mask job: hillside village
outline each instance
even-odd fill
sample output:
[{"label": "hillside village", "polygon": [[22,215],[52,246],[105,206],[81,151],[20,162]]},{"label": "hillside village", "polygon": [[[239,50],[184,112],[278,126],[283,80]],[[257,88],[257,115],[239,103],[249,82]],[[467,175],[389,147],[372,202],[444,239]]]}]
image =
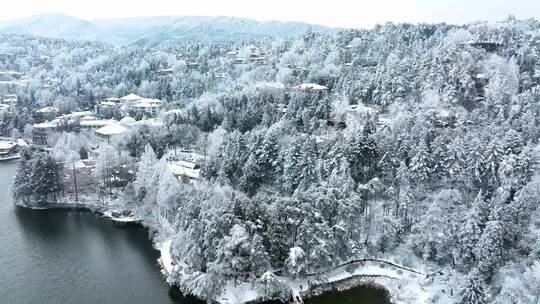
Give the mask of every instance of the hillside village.
[{"label": "hillside village", "polygon": [[[167,280],[185,293],[227,304],[236,293],[250,295],[236,302],[297,298],[330,282],[366,275],[386,284],[394,303],[530,303],[538,296],[537,273],[540,250],[540,176],[538,169],[540,129],[540,22],[510,18],[496,24],[478,23],[462,26],[439,24],[384,24],[369,30],[346,30],[334,35],[309,31],[300,37],[236,42],[212,42],[119,47],[99,42],[86,42],[4,34],[0,43],[1,135],[5,139],[0,151],[20,156],[13,197],[22,205],[37,207],[75,204],[129,217],[151,228],[153,241],[167,261],[161,260]],[[342,267],[353,261],[370,261],[349,267]],[[403,275],[402,267],[420,275]]]}]

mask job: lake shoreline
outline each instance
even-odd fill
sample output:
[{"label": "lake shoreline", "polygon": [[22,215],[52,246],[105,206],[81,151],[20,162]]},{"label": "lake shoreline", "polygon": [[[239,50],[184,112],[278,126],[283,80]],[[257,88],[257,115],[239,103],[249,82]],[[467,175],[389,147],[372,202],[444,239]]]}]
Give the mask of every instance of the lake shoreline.
[{"label": "lake shoreline", "polygon": [[331,292],[343,292],[352,290],[356,288],[368,288],[377,290],[384,294],[384,299],[388,304],[392,304],[390,292],[385,286],[384,283],[389,283],[384,281],[395,279],[393,278],[384,276],[372,275],[359,275],[357,276],[353,276],[341,280],[317,285],[307,291],[300,294],[303,299],[308,299],[318,297]]},{"label": "lake shoreline", "polygon": [[[397,278],[384,275],[369,275],[363,274],[361,275],[353,275],[339,280],[316,284],[312,284],[307,291],[291,290],[291,300],[293,295],[297,295],[304,299],[309,299],[318,297],[331,292],[343,292],[352,290],[358,288],[371,288],[381,290],[385,295],[388,304],[393,303],[390,291],[385,285],[390,284]],[[115,224],[128,225],[137,225],[146,228],[151,228],[142,221],[124,222],[118,222],[105,214],[109,209],[105,207],[91,204],[75,203],[50,203],[37,206],[25,204],[21,202],[15,203],[16,207],[33,210],[55,210],[82,211],[92,213],[108,219]],[[280,301],[278,298],[269,298],[259,297],[256,299],[242,302],[245,304],[259,304]],[[167,279],[169,271],[162,261],[163,255],[163,248],[157,248],[153,246],[155,250],[160,251],[160,257],[158,260],[158,264],[162,271],[164,278]],[[213,299],[213,303],[224,303],[216,299]],[[173,283],[168,282],[169,286],[178,287]],[[202,297],[197,297],[204,302],[208,300]]]},{"label": "lake shoreline", "polygon": [[156,262],[159,257],[159,251],[155,250],[155,245],[149,240],[151,231],[142,225],[122,224],[107,220],[102,213],[108,209],[116,209],[112,205],[104,206],[101,202],[88,196],[79,197],[79,204],[75,204],[75,199],[61,200],[55,203],[37,205],[30,199],[23,205],[21,200],[13,199],[12,186],[18,163],[13,162],[9,164],[2,162],[0,178],[2,198],[0,206],[0,217],[6,229],[0,237],[0,264],[4,265],[0,271],[0,303],[38,303],[49,304],[64,303],[171,304],[202,304],[203,302],[191,297],[186,297],[176,288],[172,288],[166,283]]}]

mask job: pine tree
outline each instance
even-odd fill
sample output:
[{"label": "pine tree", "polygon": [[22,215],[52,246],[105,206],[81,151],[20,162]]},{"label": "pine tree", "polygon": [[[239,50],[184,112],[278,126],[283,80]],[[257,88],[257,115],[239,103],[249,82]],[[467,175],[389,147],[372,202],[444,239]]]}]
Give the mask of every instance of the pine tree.
[{"label": "pine tree", "polygon": [[269,220],[272,224],[268,228],[266,232],[265,239],[268,244],[267,246],[269,255],[271,260],[271,265],[274,265],[275,267],[279,267],[283,266],[284,262],[287,257],[289,247],[288,246],[288,233],[285,220],[286,220],[281,213],[277,211],[275,207],[274,207],[269,210]]},{"label": "pine tree", "polygon": [[240,188],[246,193],[250,195],[254,194],[260,186],[262,182],[262,171],[257,161],[257,157],[252,153],[248,158],[246,162],[243,167],[243,173],[240,179]]},{"label": "pine tree", "polygon": [[498,183],[498,168],[503,156],[503,150],[497,138],[495,138],[489,143],[485,152],[485,164],[487,181],[490,186],[496,186]]},{"label": "pine tree", "polygon": [[485,200],[483,199],[482,192],[479,192],[472,205],[472,208],[469,213],[465,215],[465,221],[460,227],[458,233],[458,248],[455,249],[455,258],[458,268],[465,269],[475,264],[481,258],[477,256],[476,249],[489,215],[489,206]]},{"label": "pine tree", "polygon": [[226,276],[236,276],[241,275],[251,270],[250,251],[250,247],[249,236],[244,227],[240,225],[235,225],[230,229],[229,234],[222,239],[217,246],[216,251],[216,258],[214,263],[221,266]]},{"label": "pine tree", "polygon": [[333,168],[332,172],[328,180],[330,185],[335,188],[341,188],[344,192],[348,192],[353,191],[355,185],[353,180],[351,176],[351,172],[349,164],[346,158],[342,157],[343,158],[339,159],[338,158],[337,167]]},{"label": "pine tree", "polygon": [[421,140],[419,144],[416,149],[416,154],[412,157],[410,165],[411,179],[418,181],[425,181],[429,178],[431,169],[430,170],[431,162],[430,157],[427,145],[425,140]]},{"label": "pine tree", "polygon": [[147,144],[144,152],[141,156],[137,171],[137,176],[133,184],[136,195],[140,204],[143,202],[148,192],[151,191],[151,184],[154,165],[158,162],[156,156],[151,146]]},{"label": "pine tree", "polygon": [[305,274],[307,270],[307,257],[303,249],[299,247],[294,247],[289,249],[289,254],[285,262],[285,267],[288,274],[295,278],[296,278]]},{"label": "pine tree", "polygon": [[29,204],[29,197],[31,196],[33,189],[31,185],[31,159],[33,157],[33,153],[27,149],[23,149],[20,153],[20,159],[18,165],[17,172],[14,179],[13,186],[13,195],[15,200],[21,201],[25,204]]},{"label": "pine tree", "polygon": [[477,244],[475,251],[479,261],[478,266],[479,273],[483,275],[488,281],[494,275],[501,264],[503,260],[503,247],[504,227],[502,222],[498,221],[489,221],[486,226],[482,235]]},{"label": "pine tree", "polygon": [[467,162],[468,168],[472,176],[477,182],[481,183],[485,170],[484,147],[478,139],[474,139],[470,144],[468,152]]},{"label": "pine tree", "polygon": [[270,258],[263,244],[263,239],[260,235],[256,234],[252,237],[249,256],[250,264],[250,268],[254,275],[259,276],[268,270],[270,266]]},{"label": "pine tree", "polygon": [[265,272],[257,281],[256,287],[259,293],[263,295],[263,299],[278,299],[284,303],[290,300],[290,292],[289,288],[286,283],[286,281],[278,277],[272,272]]},{"label": "pine tree", "polygon": [[375,167],[377,155],[377,146],[374,139],[357,132],[354,136],[347,141],[347,146],[344,151],[350,165],[352,178],[357,182],[361,182],[366,183],[370,179]]},{"label": "pine tree", "polygon": [[228,134],[225,139],[223,145],[224,145],[223,154],[219,176],[221,180],[226,181],[233,183],[237,182],[239,177],[241,176],[242,169],[248,157],[244,137],[240,132],[236,131]]},{"label": "pine tree", "polygon": [[167,165],[165,158],[162,159],[156,168],[161,171],[158,183],[153,189],[157,189],[156,199],[159,210],[157,210],[159,220],[160,219],[164,219],[165,221],[162,225],[164,228],[169,229],[175,217],[178,205],[176,205],[177,199],[180,195],[180,185],[178,181]]},{"label": "pine tree", "polygon": [[447,148],[447,152],[443,159],[444,165],[445,170],[451,178],[455,178],[463,174],[464,169],[466,165],[465,158],[465,154],[463,148],[463,143],[459,140],[454,140],[448,144]]},{"label": "pine tree", "polygon": [[262,167],[264,162],[262,150],[261,150],[264,133],[265,132],[259,131],[252,132],[247,145],[247,148],[249,155],[246,162],[243,166],[242,171],[243,173],[240,179],[240,183],[241,189],[245,192],[249,194],[254,194],[259,187],[263,181],[263,176],[265,172]]},{"label": "pine tree", "polygon": [[302,154],[301,150],[303,142],[300,137],[296,137],[287,149],[282,150],[283,170],[281,178],[283,187],[287,192],[293,192],[300,183],[301,182],[302,166]]},{"label": "pine tree", "polygon": [[38,204],[48,204],[56,201],[56,196],[60,188],[59,184],[58,169],[55,160],[50,156],[44,153],[35,154],[31,165],[30,184],[32,191],[32,199]]},{"label": "pine tree", "polygon": [[466,284],[461,291],[458,302],[456,303],[460,304],[487,304],[486,295],[486,288],[485,284],[480,276],[474,270],[469,276],[467,280]]},{"label": "pine tree", "polygon": [[304,190],[308,188],[313,184],[317,182],[317,176],[315,164],[316,164],[317,156],[316,144],[314,139],[310,137],[311,138],[306,138],[303,144],[301,157],[299,167],[301,170],[300,180],[299,187]]}]

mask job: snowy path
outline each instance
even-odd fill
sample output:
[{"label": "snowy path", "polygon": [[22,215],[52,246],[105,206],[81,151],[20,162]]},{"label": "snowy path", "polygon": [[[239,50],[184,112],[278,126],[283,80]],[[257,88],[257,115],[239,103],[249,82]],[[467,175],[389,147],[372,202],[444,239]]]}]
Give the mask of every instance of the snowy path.
[{"label": "snowy path", "polygon": [[[340,281],[351,278],[364,276],[385,286],[390,292],[395,303],[431,303],[431,299],[445,293],[445,289],[449,288],[444,281],[434,277],[428,277],[424,274],[414,270],[408,270],[399,265],[392,265],[374,260],[368,260],[342,266],[320,275],[309,275],[302,278],[294,279],[284,276],[274,276],[289,288],[291,295],[299,296],[309,290],[309,283],[313,286]],[[256,290],[254,281],[244,281],[235,283],[234,280],[229,280],[226,284],[222,293],[213,300],[223,304],[239,304],[257,300],[264,297]],[[160,259],[165,275],[168,275],[178,267],[173,260],[170,251],[171,243],[169,239],[158,247],[161,253]]]}]

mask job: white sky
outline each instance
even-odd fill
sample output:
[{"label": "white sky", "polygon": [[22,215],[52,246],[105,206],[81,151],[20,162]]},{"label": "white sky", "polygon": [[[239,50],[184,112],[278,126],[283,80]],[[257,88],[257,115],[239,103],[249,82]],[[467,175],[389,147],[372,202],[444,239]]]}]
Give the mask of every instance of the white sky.
[{"label": "white sky", "polygon": [[0,11],[0,21],[47,13],[61,13],[88,20],[106,18],[175,15],[235,16],[259,20],[300,21],[338,27],[371,27],[376,24],[388,21],[399,22],[433,22],[464,23],[480,20],[494,21],[503,19],[511,14],[520,19],[532,17],[540,18],[540,0],[369,0],[224,0],[84,0],[1,0]]}]

